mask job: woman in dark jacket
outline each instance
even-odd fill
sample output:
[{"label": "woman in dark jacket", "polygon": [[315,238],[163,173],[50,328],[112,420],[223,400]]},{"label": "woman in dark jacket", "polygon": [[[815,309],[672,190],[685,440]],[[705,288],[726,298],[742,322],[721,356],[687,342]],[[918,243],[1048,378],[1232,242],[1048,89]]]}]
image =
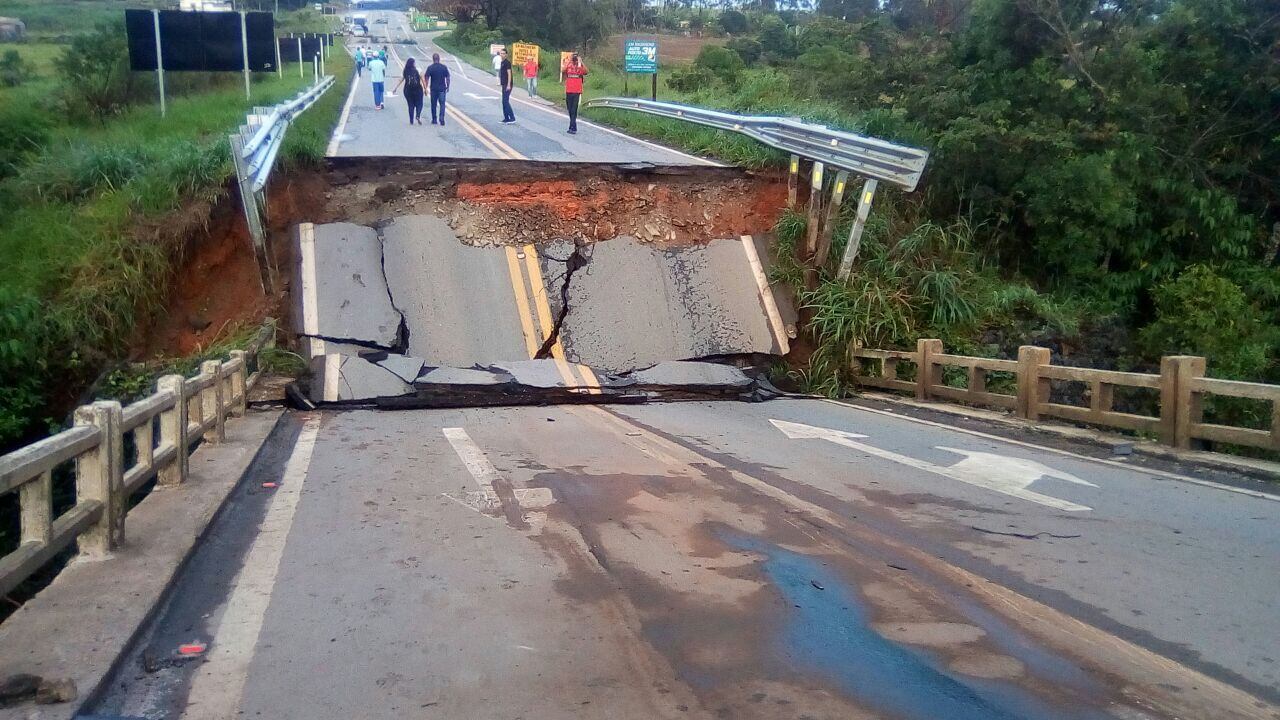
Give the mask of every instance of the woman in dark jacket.
[{"label": "woman in dark jacket", "polygon": [[409,121],[412,126],[415,122],[421,126],[421,116],[424,105],[424,91],[422,77],[416,66],[414,59],[410,58],[406,62],[402,76],[393,90],[393,95],[403,83],[405,88],[404,95],[409,109]]}]

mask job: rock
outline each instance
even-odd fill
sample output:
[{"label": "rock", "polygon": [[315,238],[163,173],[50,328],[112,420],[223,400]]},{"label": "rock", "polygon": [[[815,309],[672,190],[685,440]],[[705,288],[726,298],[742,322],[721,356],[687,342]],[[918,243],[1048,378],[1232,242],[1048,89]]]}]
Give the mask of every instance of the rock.
[{"label": "rock", "polygon": [[39,676],[28,674],[17,674],[9,677],[0,682],[0,707],[7,707],[24,702],[32,698],[37,694],[41,681]]},{"label": "rock", "polygon": [[202,313],[194,313],[188,317],[188,323],[191,328],[198,332],[202,332],[208,328],[212,323],[212,320],[210,319]]},{"label": "rock", "polygon": [[374,192],[375,198],[384,202],[388,202],[398,198],[403,194],[404,188],[395,184],[388,183],[379,186]]},{"label": "rock", "polygon": [[41,682],[35,697],[36,704],[56,704],[74,701],[78,696],[76,684],[72,679],[65,678],[54,680],[48,680]]}]

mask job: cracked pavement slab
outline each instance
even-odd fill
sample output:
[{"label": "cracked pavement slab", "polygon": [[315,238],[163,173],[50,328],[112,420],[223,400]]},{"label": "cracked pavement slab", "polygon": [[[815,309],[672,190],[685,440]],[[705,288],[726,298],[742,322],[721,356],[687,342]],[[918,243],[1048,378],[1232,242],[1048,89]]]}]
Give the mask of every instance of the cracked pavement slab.
[{"label": "cracked pavement slab", "polygon": [[404,395],[412,392],[413,388],[393,371],[376,363],[357,356],[331,354],[312,359],[311,400],[316,403],[327,403],[371,400],[381,397],[390,397]]},{"label": "cracked pavement slab", "polygon": [[361,344],[392,348],[398,345],[401,317],[392,304],[382,269],[383,249],[377,233],[371,228],[349,223],[333,223],[317,225],[306,223],[299,226],[295,238],[297,246],[293,292],[295,324],[303,336],[349,344]]},{"label": "cracked pavement slab", "polygon": [[442,218],[426,215],[399,216],[382,229],[387,282],[397,307],[404,313],[408,336],[407,353],[435,366],[467,367],[495,361],[529,359],[516,309],[512,301],[512,281],[503,250],[465,246]]},{"label": "cracked pavement slab", "polygon": [[[584,246],[582,253],[588,262],[574,273],[565,296],[569,309],[559,336],[568,359],[610,372],[619,373],[668,361],[723,355],[780,352],[773,329],[761,303],[760,292],[740,239],[715,240],[705,245],[662,249],[626,237]],[[558,312],[562,304],[558,296],[552,296],[553,311]],[[548,273],[554,274],[556,262],[547,258]]]}]

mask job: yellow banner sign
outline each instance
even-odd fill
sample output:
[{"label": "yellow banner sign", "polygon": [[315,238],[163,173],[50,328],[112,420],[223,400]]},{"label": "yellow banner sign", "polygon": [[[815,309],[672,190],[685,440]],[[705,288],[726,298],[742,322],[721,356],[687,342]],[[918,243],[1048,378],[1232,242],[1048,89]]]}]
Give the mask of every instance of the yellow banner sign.
[{"label": "yellow banner sign", "polygon": [[512,60],[514,65],[523,65],[527,60],[532,59],[537,62],[539,58],[539,53],[540,49],[538,45],[526,43],[513,43],[512,48]]}]

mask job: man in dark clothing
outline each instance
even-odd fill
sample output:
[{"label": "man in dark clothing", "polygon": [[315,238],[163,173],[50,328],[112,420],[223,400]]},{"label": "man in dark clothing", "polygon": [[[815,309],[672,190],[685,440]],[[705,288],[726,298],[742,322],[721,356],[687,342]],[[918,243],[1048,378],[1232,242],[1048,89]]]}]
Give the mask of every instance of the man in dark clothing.
[{"label": "man in dark clothing", "polygon": [[510,124],[516,121],[515,115],[511,107],[510,98],[513,88],[514,75],[512,65],[505,49],[499,51],[501,62],[499,70],[499,78],[502,94],[503,124]]},{"label": "man in dark clothing", "polygon": [[432,62],[428,67],[425,73],[430,94],[430,101],[432,124],[437,124],[437,104],[439,109],[438,114],[438,124],[443,126],[445,122],[446,95],[450,84],[450,75],[448,67],[441,62],[439,53],[433,53]]}]

